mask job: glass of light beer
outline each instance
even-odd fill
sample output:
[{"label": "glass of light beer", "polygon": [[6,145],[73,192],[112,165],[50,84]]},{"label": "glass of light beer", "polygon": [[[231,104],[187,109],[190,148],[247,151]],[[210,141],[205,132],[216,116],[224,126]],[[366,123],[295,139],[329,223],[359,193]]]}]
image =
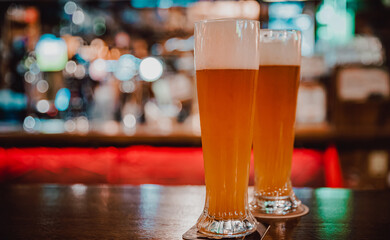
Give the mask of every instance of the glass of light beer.
[{"label": "glass of light beer", "polygon": [[258,74],[259,54],[258,47],[259,29],[259,22],[251,20],[224,19],[220,20],[206,20],[195,23],[195,58],[197,89],[201,128],[201,134],[205,171],[206,197],[204,210],[197,222],[197,230],[204,235],[215,237],[237,237],[247,235],[255,231],[257,222],[251,213],[249,207],[247,194],[249,177],[249,167],[253,132],[254,102],[255,88]]},{"label": "glass of light beer", "polygon": [[261,29],[260,34],[260,53],[261,51],[255,106],[254,137],[253,144],[255,171],[255,185],[254,198],[250,205],[254,215],[259,217],[276,216],[290,216],[304,212],[301,203],[296,197],[291,186],[290,177],[293,148],[294,138],[294,131],[297,96],[300,77],[301,53],[301,32],[293,30],[269,30]]}]

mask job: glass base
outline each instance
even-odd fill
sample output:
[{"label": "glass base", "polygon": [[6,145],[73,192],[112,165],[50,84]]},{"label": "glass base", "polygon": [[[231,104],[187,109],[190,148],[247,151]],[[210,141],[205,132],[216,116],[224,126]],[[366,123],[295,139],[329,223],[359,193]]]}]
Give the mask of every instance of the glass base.
[{"label": "glass base", "polygon": [[290,196],[276,197],[263,196],[255,193],[255,195],[250,205],[251,210],[256,217],[265,218],[268,216],[271,218],[296,217],[298,217],[307,214],[308,210],[306,206],[302,205],[300,200],[296,196],[292,190]]},{"label": "glass base", "polygon": [[199,232],[211,238],[233,238],[245,236],[253,233],[256,229],[257,222],[253,215],[249,212],[245,218],[241,219],[217,219],[207,214],[205,211],[199,218],[196,225]]}]

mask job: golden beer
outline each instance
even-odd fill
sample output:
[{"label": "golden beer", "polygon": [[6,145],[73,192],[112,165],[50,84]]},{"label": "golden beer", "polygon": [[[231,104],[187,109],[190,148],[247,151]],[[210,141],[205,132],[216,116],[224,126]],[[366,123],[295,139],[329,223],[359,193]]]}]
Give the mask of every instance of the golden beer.
[{"label": "golden beer", "polygon": [[250,205],[254,215],[260,218],[290,216],[300,216],[306,214],[308,210],[295,195],[291,186],[290,176],[294,139],[294,131],[297,96],[300,76],[301,54],[301,35],[299,31],[291,30],[262,30],[260,32],[260,53],[259,70],[255,103],[255,114],[253,143],[255,174],[255,186],[254,197]]},{"label": "golden beer", "polygon": [[289,184],[294,138],[294,129],[296,106],[300,74],[300,66],[281,66],[260,66],[259,71],[257,88],[255,118],[253,147],[254,151],[255,167],[255,191],[263,196],[276,197],[290,196],[291,188]]},{"label": "golden beer", "polygon": [[249,164],[251,152],[252,133],[251,128],[253,112],[254,91],[257,74],[257,70],[237,69],[208,69],[196,71],[199,109],[201,124],[203,150],[205,169],[205,179],[207,187],[208,204],[208,214],[218,219],[228,219],[234,217],[241,217],[245,215],[247,198],[247,193],[249,174]]},{"label": "golden beer", "polygon": [[249,177],[249,166],[253,137],[254,102],[259,62],[258,42],[260,29],[258,21],[233,19],[199,21],[195,25],[195,46],[194,50],[198,99],[203,153],[205,172],[206,196],[204,209],[196,224],[198,232],[211,237],[239,237],[247,235],[255,231],[257,223],[249,209],[247,192]]}]

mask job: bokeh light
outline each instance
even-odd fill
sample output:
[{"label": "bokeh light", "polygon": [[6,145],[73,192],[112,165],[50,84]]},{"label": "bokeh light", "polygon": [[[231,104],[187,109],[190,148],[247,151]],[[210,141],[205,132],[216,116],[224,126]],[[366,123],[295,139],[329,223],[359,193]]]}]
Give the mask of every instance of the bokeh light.
[{"label": "bokeh light", "polygon": [[312,20],[310,16],[306,14],[301,14],[297,16],[294,21],[295,21],[296,26],[299,27],[300,30],[305,31],[303,30],[307,30],[311,27],[312,23]]},{"label": "bokeh light", "polygon": [[117,65],[118,61],[116,60],[105,60],[106,66],[106,72],[114,72],[117,67]]},{"label": "bokeh light", "polygon": [[134,76],[137,72],[137,68],[136,63],[137,59],[132,55],[128,54],[125,54],[120,57],[118,61],[114,72],[114,76],[119,80],[123,81],[127,81],[134,77]]},{"label": "bokeh light", "polygon": [[26,68],[30,68],[31,64],[35,62],[35,59],[31,57],[28,57],[24,62],[24,64]]},{"label": "bokeh light", "polygon": [[28,71],[24,74],[24,78],[27,83],[34,83],[37,79],[36,75],[32,74],[30,71]]},{"label": "bokeh light", "polygon": [[27,116],[24,120],[23,123],[23,129],[26,131],[31,133],[36,131],[39,130],[40,126],[40,120],[31,116]]},{"label": "bokeh light", "polygon": [[183,51],[189,51],[193,50],[194,44],[194,36],[192,36],[187,39],[171,38],[166,41],[164,45],[167,51],[176,51],[174,50]]},{"label": "bokeh light", "polygon": [[143,80],[148,81],[154,81],[160,78],[163,72],[163,66],[161,61],[153,57],[147,57],[141,61],[139,69],[140,76]]},{"label": "bokeh light", "polygon": [[40,13],[38,12],[37,8],[33,7],[28,7],[25,9],[24,18],[25,22],[30,23],[36,23],[39,18]]},{"label": "bokeh light", "polygon": [[36,75],[40,73],[40,69],[37,63],[35,62],[34,62],[30,65],[29,69],[32,74]]},{"label": "bokeh light", "polygon": [[110,51],[110,58],[114,60],[118,60],[120,58],[121,54],[119,49],[117,48],[112,48]]},{"label": "bokeh light", "polygon": [[73,13],[72,18],[72,22],[77,25],[81,25],[84,22],[85,18],[84,12],[80,9],[78,10],[77,10]]},{"label": "bokeh light", "polygon": [[136,117],[132,114],[126,114],[123,119],[123,121],[124,125],[128,128],[134,128],[136,125]]},{"label": "bokeh light", "polygon": [[76,124],[74,120],[70,119],[66,121],[65,121],[64,125],[64,129],[68,132],[74,132],[76,129]]},{"label": "bokeh light", "polygon": [[120,48],[128,48],[130,45],[130,41],[131,41],[130,37],[127,33],[123,32],[119,32],[115,37],[115,45]]},{"label": "bokeh light", "polygon": [[74,73],[74,75],[77,79],[81,79],[85,77],[86,71],[84,66],[80,64],[78,64]]},{"label": "bokeh light", "polygon": [[65,13],[70,15],[74,13],[77,9],[77,7],[76,3],[73,2],[73,1],[69,1],[64,5],[64,9]]},{"label": "bokeh light", "polygon": [[82,98],[78,97],[73,97],[75,98],[72,98],[71,102],[71,106],[76,109],[81,109],[83,105],[83,101]]},{"label": "bokeh light", "polygon": [[89,69],[89,73],[90,77],[94,80],[99,81],[103,80],[107,74],[107,68],[106,61],[103,59],[97,59],[91,63]]},{"label": "bokeh light", "polygon": [[27,116],[24,120],[24,124],[23,124],[25,128],[30,129],[34,128],[35,124],[35,119],[31,116]]},{"label": "bokeh light", "polygon": [[316,19],[318,23],[323,24],[325,24],[324,25],[329,23],[335,15],[336,14],[334,8],[330,5],[322,5],[320,8],[320,9],[316,15]]},{"label": "bokeh light", "polygon": [[38,91],[38,92],[43,93],[47,92],[49,88],[49,85],[47,81],[45,80],[39,80],[36,86],[36,87]]},{"label": "bokeh light", "polygon": [[92,21],[94,22],[93,25],[93,30],[95,34],[95,35],[99,36],[103,35],[106,31],[106,26],[105,19],[102,17],[97,17]]},{"label": "bokeh light", "polygon": [[94,25],[93,28],[95,35],[99,36],[103,35],[106,31],[106,25],[103,23],[98,23]]},{"label": "bokeh light", "polygon": [[44,113],[48,112],[50,108],[50,104],[49,104],[48,100],[42,99],[44,100],[39,100],[36,105],[36,108],[38,112],[43,113]]},{"label": "bokeh light", "polygon": [[66,64],[65,69],[67,73],[71,74],[75,73],[77,66],[76,62],[71,60],[70,62],[69,60]]},{"label": "bokeh light", "polygon": [[[79,36],[72,36],[68,34],[64,34],[66,35],[60,34],[63,35],[61,38],[64,39],[67,45],[68,51],[68,56],[70,59],[74,57],[78,52],[80,47],[83,46],[84,42],[84,40]],[[64,28],[66,27],[61,27]],[[70,29],[69,30],[70,32]]]},{"label": "bokeh light", "polygon": [[120,84],[120,91],[126,93],[130,93],[134,92],[135,88],[135,85],[133,81],[125,81]]},{"label": "bokeh light", "polygon": [[3,110],[22,110],[26,108],[27,106],[27,97],[25,94],[16,92],[9,89],[0,89],[0,111]]},{"label": "bokeh light", "polygon": [[64,111],[69,107],[69,103],[71,94],[69,90],[70,89],[65,88],[61,88],[57,93],[55,99],[55,107],[60,111]]},{"label": "bokeh light", "polygon": [[[67,46],[64,40],[60,38],[56,38],[53,34],[43,34],[37,44],[35,49],[36,51],[37,63],[40,71],[60,71],[64,69],[68,59]],[[30,65],[30,70],[34,75],[35,73],[33,70]]]},{"label": "bokeh light", "polygon": [[87,118],[83,116],[82,117],[78,117],[76,121],[76,128],[78,132],[83,133],[87,133],[89,130],[89,122]]}]

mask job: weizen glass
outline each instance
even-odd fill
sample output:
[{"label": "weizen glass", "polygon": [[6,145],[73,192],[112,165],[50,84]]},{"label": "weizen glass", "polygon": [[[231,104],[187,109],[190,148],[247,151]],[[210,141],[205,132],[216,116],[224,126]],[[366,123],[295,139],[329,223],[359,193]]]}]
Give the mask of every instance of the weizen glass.
[{"label": "weizen glass", "polygon": [[225,19],[221,20],[208,20],[197,22],[195,26],[195,61],[202,144],[205,170],[206,198],[204,210],[197,222],[197,230],[204,235],[215,237],[236,237],[248,235],[256,230],[256,221],[249,209],[247,192],[248,188],[249,168],[253,132],[254,104],[254,95],[258,72],[259,58],[258,54],[259,22],[250,20]]},{"label": "weizen glass", "polygon": [[255,114],[253,144],[255,167],[255,185],[254,198],[250,205],[255,216],[260,217],[289,217],[302,215],[308,210],[296,197],[291,186],[290,177],[294,138],[294,130],[297,96],[300,77],[301,53],[301,32],[292,30],[262,30],[260,32],[260,60],[257,91],[255,103]]}]

